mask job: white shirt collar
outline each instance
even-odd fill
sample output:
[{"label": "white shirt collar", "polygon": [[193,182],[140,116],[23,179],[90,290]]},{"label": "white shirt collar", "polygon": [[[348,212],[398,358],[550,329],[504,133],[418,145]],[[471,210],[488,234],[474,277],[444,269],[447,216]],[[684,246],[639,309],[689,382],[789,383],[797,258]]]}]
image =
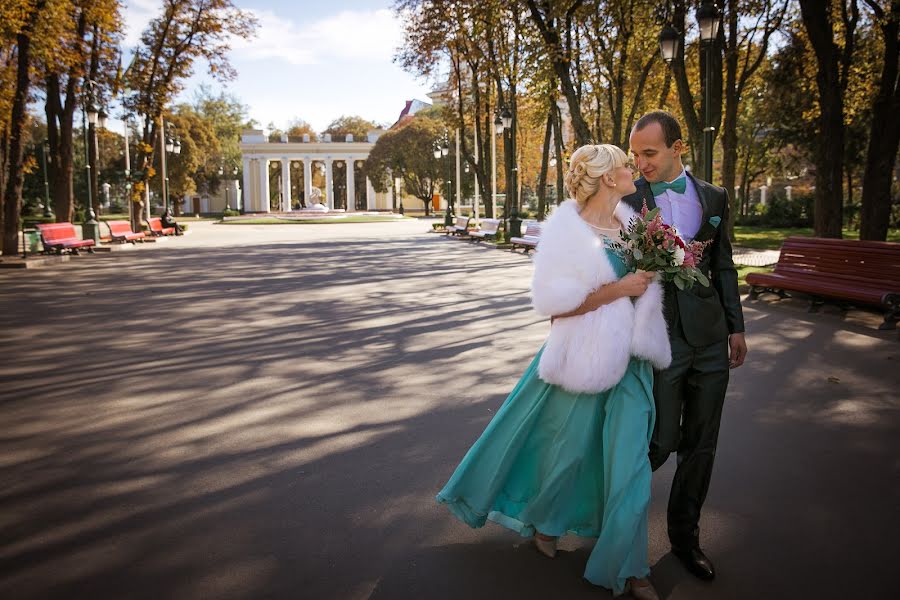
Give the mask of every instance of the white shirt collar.
[{"label": "white shirt collar", "polygon": [[670,184],[682,177],[686,177],[686,170],[683,166],[682,170],[678,176],[669,181],[664,182],[667,184]]}]

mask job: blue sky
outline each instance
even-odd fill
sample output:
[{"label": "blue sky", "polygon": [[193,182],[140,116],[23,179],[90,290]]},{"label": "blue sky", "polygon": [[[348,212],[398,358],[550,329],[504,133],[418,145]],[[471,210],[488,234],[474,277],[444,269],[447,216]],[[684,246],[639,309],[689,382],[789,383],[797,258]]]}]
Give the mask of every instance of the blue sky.
[{"label": "blue sky", "polygon": [[[334,119],[343,115],[358,115],[376,122],[390,124],[397,118],[406,100],[416,98],[427,101],[428,82],[404,71],[392,61],[395,50],[402,42],[401,27],[391,8],[392,0],[234,0],[238,7],[253,12],[261,22],[257,37],[249,42],[236,41],[229,57],[238,74],[237,80],[222,85],[205,76],[206,64],[196,64],[195,74],[182,97],[189,101],[199,83],[209,83],[215,90],[226,89],[249,107],[249,114],[264,127],[271,122],[282,128],[295,118],[303,118],[320,132]],[[147,22],[159,13],[161,0],[126,0],[125,18],[128,28],[124,46],[133,46]]]}]

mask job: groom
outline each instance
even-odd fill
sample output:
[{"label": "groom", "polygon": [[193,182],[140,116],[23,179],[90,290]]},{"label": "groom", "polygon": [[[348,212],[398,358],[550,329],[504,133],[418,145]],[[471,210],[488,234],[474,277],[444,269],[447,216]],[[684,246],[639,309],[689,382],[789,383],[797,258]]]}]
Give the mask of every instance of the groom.
[{"label": "groom", "polygon": [[630,144],[635,163],[642,175],[635,183],[637,191],[622,200],[639,212],[645,200],[650,209],[659,208],[664,222],[674,226],[685,241],[711,241],[697,266],[710,277],[710,288],[699,285],[681,292],[671,283],[666,285],[664,307],[672,349],[672,362],[669,368],[655,374],[654,388],[657,416],[650,447],[650,461],[654,471],[664,464],[671,453],[677,452],[677,464],[668,506],[668,533],[673,552],[692,574],[704,580],[712,580],[716,574],[713,565],[699,547],[700,511],[708,490],[716,448],[721,414],[729,377],[729,369],[742,366],[747,351],[737,280],[727,228],[729,205],[726,190],[695,178],[684,169],[680,156],[685,149],[678,121],[669,112],[657,111],[646,114],[636,122],[630,137]]}]

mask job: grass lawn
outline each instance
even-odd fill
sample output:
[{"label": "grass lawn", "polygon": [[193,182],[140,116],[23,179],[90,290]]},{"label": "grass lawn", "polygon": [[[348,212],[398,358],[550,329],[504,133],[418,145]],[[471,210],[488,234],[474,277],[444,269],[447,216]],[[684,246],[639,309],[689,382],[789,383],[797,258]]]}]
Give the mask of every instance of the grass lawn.
[{"label": "grass lawn", "polygon": [[[739,247],[764,250],[775,250],[780,249],[783,242],[789,236],[813,236],[813,228],[790,228],[780,229],[745,226],[735,226],[735,236],[734,245]],[[900,230],[895,229],[888,232],[888,242],[900,242]],[[843,236],[847,239],[859,239],[859,231],[844,229]]]},{"label": "grass lawn", "polygon": [[[126,213],[110,213],[106,214],[102,214],[96,218],[100,221],[119,220],[129,220],[129,215]],[[185,215],[180,215],[174,218],[177,222],[187,221],[185,222],[197,221],[212,221],[217,219],[217,217],[208,216],[210,217],[197,217]],[[141,220],[144,221],[144,215],[142,215]]]},{"label": "grass lawn", "polygon": [[392,222],[400,221],[409,218],[405,217],[371,216],[351,216],[342,218],[321,218],[299,219],[282,219],[270,217],[255,218],[223,221],[219,221],[220,224],[233,225],[267,225],[272,224],[285,225],[298,224],[302,225],[311,224],[328,224],[361,223]]},{"label": "grass lawn", "polygon": [[739,266],[737,270],[738,280],[738,285],[745,285],[746,283],[745,279],[747,274],[754,272],[771,272],[773,269],[770,267]]}]

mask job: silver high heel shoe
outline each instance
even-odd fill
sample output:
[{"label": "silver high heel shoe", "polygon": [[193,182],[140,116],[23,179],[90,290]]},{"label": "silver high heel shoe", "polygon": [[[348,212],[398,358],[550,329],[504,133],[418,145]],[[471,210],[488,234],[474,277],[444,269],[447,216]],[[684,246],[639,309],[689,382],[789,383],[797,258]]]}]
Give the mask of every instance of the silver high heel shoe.
[{"label": "silver high heel shoe", "polygon": [[557,538],[547,539],[542,539],[537,533],[533,538],[535,546],[539,552],[550,558],[555,558],[557,551]]},{"label": "silver high heel shoe", "polygon": [[653,585],[647,580],[645,585],[636,585],[633,578],[629,578],[626,582],[623,597],[626,593],[636,600],[660,600],[660,599]]}]

